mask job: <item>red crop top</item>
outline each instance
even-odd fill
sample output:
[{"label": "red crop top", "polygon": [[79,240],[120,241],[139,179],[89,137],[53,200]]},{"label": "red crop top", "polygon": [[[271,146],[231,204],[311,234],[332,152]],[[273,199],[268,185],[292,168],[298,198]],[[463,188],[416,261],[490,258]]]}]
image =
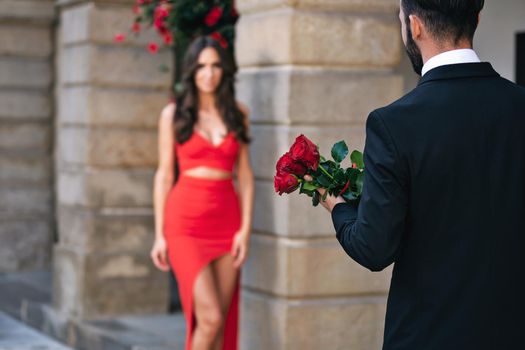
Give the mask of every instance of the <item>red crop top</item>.
[{"label": "red crop top", "polygon": [[233,132],[229,132],[219,145],[215,146],[195,130],[189,139],[182,144],[176,144],[175,150],[180,172],[196,167],[203,166],[219,169],[232,172],[237,158],[240,147],[239,143],[234,136]]}]

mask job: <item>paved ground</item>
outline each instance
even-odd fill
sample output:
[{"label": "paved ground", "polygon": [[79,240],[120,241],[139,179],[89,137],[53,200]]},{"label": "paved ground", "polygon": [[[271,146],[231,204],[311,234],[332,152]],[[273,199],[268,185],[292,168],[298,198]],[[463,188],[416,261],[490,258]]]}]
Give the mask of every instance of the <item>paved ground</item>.
[{"label": "paved ground", "polygon": [[71,350],[71,348],[65,346],[40,333],[33,329],[23,324],[0,311],[0,350]]}]

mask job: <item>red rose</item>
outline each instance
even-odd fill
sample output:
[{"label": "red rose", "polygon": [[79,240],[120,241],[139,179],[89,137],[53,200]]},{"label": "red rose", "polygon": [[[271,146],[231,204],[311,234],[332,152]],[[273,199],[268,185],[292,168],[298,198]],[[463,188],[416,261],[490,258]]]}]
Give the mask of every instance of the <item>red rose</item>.
[{"label": "red rose", "polygon": [[164,37],[165,35],[169,33],[169,30],[162,24],[161,23],[160,27],[157,28],[158,33],[162,36]]},{"label": "red rose", "polygon": [[223,9],[218,6],[214,6],[206,16],[204,20],[205,24],[209,27],[211,27],[217,24],[219,20],[222,15]]},{"label": "red rose", "polygon": [[156,54],[158,52],[158,48],[159,48],[157,43],[153,42],[151,42],[148,46],[148,51],[152,54]]},{"label": "red rose", "polygon": [[292,158],[296,161],[303,163],[307,168],[315,171],[318,167],[320,159],[320,157],[317,146],[311,141],[302,134],[297,137],[294,143],[291,147],[290,152]]},{"label": "red rose", "polygon": [[140,24],[139,22],[135,22],[132,27],[132,31],[136,33],[139,33],[140,31]]},{"label": "red rose", "polygon": [[155,21],[154,22],[153,24],[155,28],[160,30],[160,29],[164,27],[164,24],[162,19],[157,18],[153,20]]},{"label": "red rose", "polygon": [[159,6],[155,8],[154,15],[154,19],[153,23],[155,28],[162,32],[164,29],[164,23],[165,19],[169,16],[169,9],[162,5],[159,5]]},{"label": "red rose", "polygon": [[173,43],[173,37],[171,33],[168,32],[163,36],[164,42],[166,45],[169,45]]},{"label": "red rose", "polygon": [[155,8],[154,14],[154,18],[164,20],[169,14],[169,9],[162,5],[159,5],[159,6]]},{"label": "red rose", "polygon": [[291,157],[290,153],[285,153],[278,161],[276,167],[277,173],[290,173],[295,175],[301,177],[305,175],[307,170],[306,166],[296,161]]},{"label": "red rose", "polygon": [[296,190],[299,186],[299,182],[296,176],[288,173],[276,173],[274,180],[274,184],[275,190],[280,196],[284,193],[291,193]]},{"label": "red rose", "polygon": [[137,15],[140,15],[141,13],[141,8],[139,4],[138,4],[134,6],[133,9],[133,13]]},{"label": "red rose", "polygon": [[224,37],[218,32],[214,32],[209,36],[211,37],[217,41],[218,41],[220,45],[224,48],[227,48],[228,44],[228,43]]}]

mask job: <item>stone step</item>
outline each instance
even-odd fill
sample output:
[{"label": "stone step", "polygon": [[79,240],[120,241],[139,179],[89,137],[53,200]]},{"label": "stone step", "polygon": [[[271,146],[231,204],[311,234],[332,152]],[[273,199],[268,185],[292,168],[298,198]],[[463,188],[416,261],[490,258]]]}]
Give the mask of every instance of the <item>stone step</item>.
[{"label": "stone step", "polygon": [[50,272],[46,270],[40,271],[24,272],[18,273],[0,274],[0,309],[12,316],[19,319],[21,318],[21,310],[23,310],[24,300],[31,301],[37,303],[50,303],[51,299],[51,289],[52,281]]},{"label": "stone step", "polygon": [[5,312],[41,332],[79,350],[163,350],[184,349],[185,323],[182,313],[167,314],[131,315],[93,320],[86,320],[68,319],[56,312],[50,305],[52,280],[49,271],[38,271],[29,273],[5,274],[0,274],[0,310]]},{"label": "stone step", "polygon": [[0,350],[73,350],[71,348],[59,343],[14,319],[6,314],[7,313],[0,312]]}]

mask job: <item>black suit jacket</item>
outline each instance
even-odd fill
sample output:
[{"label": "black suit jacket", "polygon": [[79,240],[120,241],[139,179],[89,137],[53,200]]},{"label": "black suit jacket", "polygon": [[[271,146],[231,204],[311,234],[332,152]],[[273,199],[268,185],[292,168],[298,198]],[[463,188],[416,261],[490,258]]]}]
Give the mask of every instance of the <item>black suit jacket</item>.
[{"label": "black suit jacket", "polygon": [[442,350],[525,349],[525,191],[525,90],[499,76],[487,62],[441,66],[428,72],[413,91],[394,103],[371,113],[367,120],[365,154],[366,171],[362,198],[358,206],[343,203],[335,206],[332,217],[339,241],[349,256],[372,271],[378,271],[394,263],[387,308],[383,349]]}]

